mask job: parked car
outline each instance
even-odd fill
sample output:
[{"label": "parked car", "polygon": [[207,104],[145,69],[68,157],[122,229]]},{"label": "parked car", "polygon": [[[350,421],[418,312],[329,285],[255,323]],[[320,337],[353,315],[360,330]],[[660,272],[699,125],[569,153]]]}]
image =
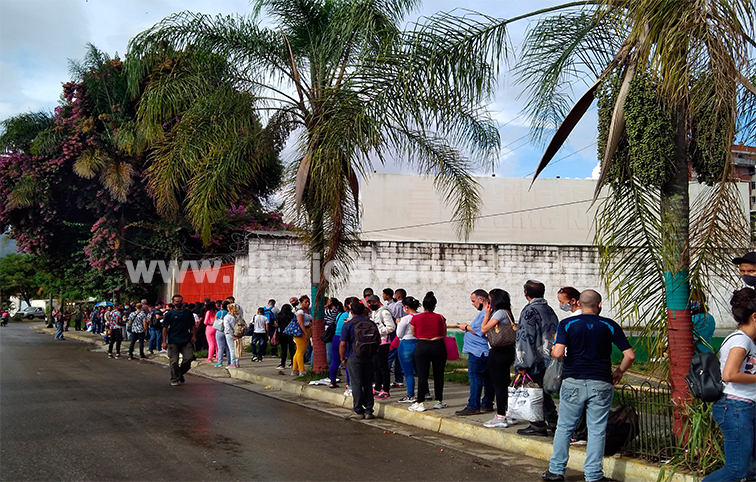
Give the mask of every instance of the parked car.
[{"label": "parked car", "polygon": [[22,318],[31,319],[36,318],[45,319],[45,309],[40,307],[27,307],[20,311],[15,315]]}]

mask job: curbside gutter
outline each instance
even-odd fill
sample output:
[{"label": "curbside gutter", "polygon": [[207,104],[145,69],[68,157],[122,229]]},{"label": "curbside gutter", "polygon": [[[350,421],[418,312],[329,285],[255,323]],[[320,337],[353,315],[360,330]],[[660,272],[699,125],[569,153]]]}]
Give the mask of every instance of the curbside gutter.
[{"label": "curbside gutter", "polygon": [[[387,404],[376,400],[375,405],[376,416],[426,430],[488,446],[512,453],[548,461],[552,453],[552,442],[538,438],[521,436],[513,432],[492,429],[462,421],[463,419],[440,415],[432,410],[424,412],[409,412],[406,407]],[[317,386],[305,385],[301,383],[253,373],[242,368],[238,369],[226,369],[232,378],[264,386],[293,395],[323,402],[351,410],[353,401],[340,393],[325,390]],[[655,482],[659,480],[660,467],[640,460],[617,456],[603,458],[604,472],[606,476],[620,481],[633,482]],[[582,472],[586,453],[584,447],[571,447],[568,467]],[[671,477],[664,478],[665,482],[698,482],[699,478],[695,474],[683,473],[676,473]],[[78,341],[97,343],[100,339],[69,332],[64,336]],[[54,333],[54,329],[34,325],[33,329],[48,333]]]}]

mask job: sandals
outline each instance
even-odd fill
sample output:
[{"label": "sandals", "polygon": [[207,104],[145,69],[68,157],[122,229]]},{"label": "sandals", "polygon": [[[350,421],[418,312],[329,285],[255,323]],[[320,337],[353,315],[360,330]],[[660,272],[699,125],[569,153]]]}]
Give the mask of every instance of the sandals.
[{"label": "sandals", "polygon": [[334,389],[334,388],[338,388],[339,387],[338,384],[334,383],[330,383],[329,386],[329,388]]}]

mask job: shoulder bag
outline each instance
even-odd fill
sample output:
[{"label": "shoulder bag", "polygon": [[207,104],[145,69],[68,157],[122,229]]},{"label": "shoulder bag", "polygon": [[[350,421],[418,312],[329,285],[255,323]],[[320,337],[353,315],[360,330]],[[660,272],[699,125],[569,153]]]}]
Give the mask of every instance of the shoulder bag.
[{"label": "shoulder bag", "polygon": [[511,323],[504,323],[500,322],[485,334],[492,348],[501,348],[515,345],[516,337],[516,327],[508,311],[504,310]]}]

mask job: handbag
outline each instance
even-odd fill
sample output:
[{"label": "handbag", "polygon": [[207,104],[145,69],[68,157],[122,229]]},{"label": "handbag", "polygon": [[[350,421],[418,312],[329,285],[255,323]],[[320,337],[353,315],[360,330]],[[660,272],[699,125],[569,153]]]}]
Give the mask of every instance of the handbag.
[{"label": "handbag", "polygon": [[326,326],[326,327],[325,331],[323,333],[320,338],[323,343],[330,343],[335,335],[336,329],[336,323],[331,323]]},{"label": "handbag", "polygon": [[447,355],[447,361],[453,361],[459,359],[459,351],[457,343],[456,338],[448,336],[443,338],[446,349]]},{"label": "handbag", "polygon": [[213,328],[217,330],[217,331],[224,332],[224,329],[223,320],[219,318],[215,318],[217,319],[213,322]]},{"label": "handbag", "polygon": [[300,337],[304,334],[297,320],[292,320],[286,327],[283,332],[283,333],[293,337]]},{"label": "handbag", "polygon": [[509,319],[510,323],[504,323],[500,322],[485,334],[489,343],[492,348],[501,348],[515,345],[516,339],[516,327],[512,319],[507,311],[504,311]]},{"label": "handbag", "polygon": [[[530,422],[539,422],[544,420],[543,405],[544,396],[543,389],[538,386],[528,375],[523,376],[518,375],[515,379],[512,385],[508,389],[508,403],[507,418],[526,420]],[[519,381],[521,386],[517,386]]]},{"label": "handbag", "polygon": [[275,331],[270,340],[270,344],[273,346],[278,346],[279,344],[279,342],[278,331]]},{"label": "handbag", "polygon": [[549,362],[544,373],[543,384],[543,389],[546,394],[554,394],[559,392],[562,384],[563,366],[563,358],[556,358],[552,357]]},{"label": "handbag", "polygon": [[394,350],[398,349],[398,348],[400,344],[401,340],[397,335],[392,341],[389,348],[391,350],[389,351]]}]

